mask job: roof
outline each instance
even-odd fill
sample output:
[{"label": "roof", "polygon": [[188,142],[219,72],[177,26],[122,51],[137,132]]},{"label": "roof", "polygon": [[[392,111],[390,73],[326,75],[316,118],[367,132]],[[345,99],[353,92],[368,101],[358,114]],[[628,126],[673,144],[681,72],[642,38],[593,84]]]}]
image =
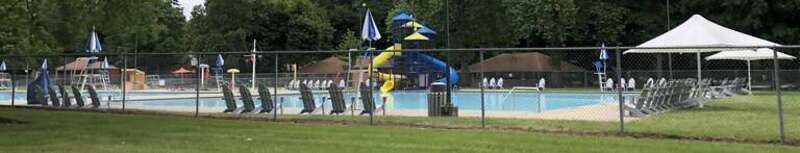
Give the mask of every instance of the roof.
[{"label": "roof", "polygon": [[[773,59],[775,51],[771,49],[765,48],[761,48],[755,51],[753,50],[727,51],[714,54],[705,58],[707,60],[742,60],[747,61],[758,60],[762,60]],[[778,59],[787,60],[792,60],[797,58],[795,57],[781,52],[777,52]]]},{"label": "roof", "polygon": [[[92,64],[88,64],[90,59],[91,60],[98,60],[98,58],[96,57],[79,57],[74,61],[66,64],[66,68],[65,70],[65,66],[60,66],[55,69],[58,71],[73,71],[92,70],[100,70],[103,63],[103,61],[96,61]],[[111,65],[106,69],[119,69],[118,67]]]},{"label": "roof", "polygon": [[780,46],[779,44],[765,40],[724,27],[708,20],[700,15],[695,14],[685,22],[667,32],[644,43],[636,47],[711,47],[713,48],[695,49],[633,49],[625,51],[625,53],[683,53],[706,52],[741,50],[741,48],[726,48],[724,47],[747,46]]},{"label": "roof", "polygon": [[[530,53],[504,53],[485,60],[484,62],[473,64],[468,67],[471,72],[551,72],[555,71],[548,55],[536,52],[532,52]],[[561,61],[560,69],[559,72],[583,72],[587,70],[565,61]],[[483,70],[481,70],[481,66],[483,66]]]},{"label": "roof", "polygon": [[193,73],[193,72],[186,69],[182,67],[180,67],[180,68],[176,70],[171,72],[173,74],[180,74]]},{"label": "roof", "polygon": [[344,69],[347,64],[347,62],[342,60],[335,56],[332,56],[325,59],[307,64],[303,65],[298,71],[299,73],[322,74],[335,74],[345,72],[343,71],[347,71]]}]

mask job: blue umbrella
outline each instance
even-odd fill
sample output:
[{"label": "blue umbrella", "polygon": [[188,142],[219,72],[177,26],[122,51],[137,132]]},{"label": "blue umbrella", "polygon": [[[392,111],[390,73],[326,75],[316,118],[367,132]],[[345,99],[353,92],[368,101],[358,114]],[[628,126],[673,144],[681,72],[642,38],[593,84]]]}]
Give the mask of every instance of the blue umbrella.
[{"label": "blue umbrella", "polygon": [[375,41],[381,39],[381,36],[379,31],[375,23],[372,15],[370,10],[368,9],[367,9],[362,28],[361,35],[362,40]]},{"label": "blue umbrella", "polygon": [[102,69],[104,70],[109,68],[108,57],[105,57],[103,63],[101,65],[101,69]]},{"label": "blue umbrella", "polygon": [[605,48],[604,42],[601,47],[599,59],[602,60],[607,60],[609,58],[608,55],[607,50]]},{"label": "blue umbrella", "polygon": [[42,64],[41,66],[41,70],[39,78],[39,84],[42,90],[44,95],[48,95],[49,83],[49,77],[47,69],[47,59],[45,59]]},{"label": "blue umbrella", "polygon": [[406,11],[401,9],[398,14],[393,17],[392,16],[392,21],[396,23],[405,23],[414,20],[414,18],[408,14],[407,15]]},{"label": "blue umbrella", "polygon": [[94,26],[92,30],[90,33],[88,40],[87,40],[84,48],[86,52],[93,54],[100,53],[98,52],[102,51],[102,46],[100,42],[100,40],[96,32]]},{"label": "blue umbrella", "polygon": [[0,71],[6,71],[7,69],[7,67],[5,61],[2,61],[2,63],[0,63]]}]

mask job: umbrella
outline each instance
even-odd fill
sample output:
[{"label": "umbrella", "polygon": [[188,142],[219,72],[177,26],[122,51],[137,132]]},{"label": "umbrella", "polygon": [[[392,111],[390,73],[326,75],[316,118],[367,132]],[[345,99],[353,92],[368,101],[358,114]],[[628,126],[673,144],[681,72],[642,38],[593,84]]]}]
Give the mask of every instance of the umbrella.
[{"label": "umbrella", "polygon": [[372,15],[369,9],[367,9],[362,28],[361,35],[362,40],[375,41],[379,40],[382,37],[375,23]]},{"label": "umbrella", "polygon": [[102,69],[104,70],[109,68],[108,57],[105,57],[103,62],[101,66],[101,70]]},{"label": "umbrella", "polygon": [[43,92],[42,94],[47,95],[48,95],[49,83],[49,77],[47,69],[47,59],[44,59],[44,60],[41,66],[41,70],[39,78],[39,84]]},{"label": "umbrella", "polygon": [[99,53],[101,50],[102,52],[102,46],[100,42],[99,38],[96,32],[94,27],[93,27],[88,40],[87,40],[84,48],[86,52],[91,53]]},{"label": "umbrella", "polygon": [[[751,50],[731,51],[722,52],[709,56],[704,59],[709,60],[742,60],[747,62],[748,76],[748,90],[751,90],[752,81],[751,72],[751,61],[758,60],[763,60],[774,59],[774,50],[767,48],[760,48],[755,51]],[[778,57],[776,58],[783,60],[791,60],[796,59],[796,57],[786,54],[777,51]]]},{"label": "umbrella", "polygon": [[231,74],[231,80],[230,84],[231,88],[234,88],[235,86],[235,73],[240,73],[240,70],[236,69],[231,69],[227,70],[228,71],[226,72]]},{"label": "umbrella", "polygon": [[2,63],[0,63],[0,71],[6,71],[7,69],[7,67],[5,61],[2,61]]},{"label": "umbrella", "polygon": [[607,50],[605,48],[604,42],[601,46],[600,54],[599,59],[604,61],[608,59],[609,58],[608,55]]}]

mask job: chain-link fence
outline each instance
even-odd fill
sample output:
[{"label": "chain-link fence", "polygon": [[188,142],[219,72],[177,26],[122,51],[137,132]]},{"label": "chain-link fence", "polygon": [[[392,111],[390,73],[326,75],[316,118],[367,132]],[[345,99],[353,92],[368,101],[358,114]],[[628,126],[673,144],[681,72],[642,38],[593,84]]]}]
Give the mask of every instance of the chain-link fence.
[{"label": "chain-link fence", "polygon": [[[160,111],[219,117],[241,117],[286,120],[332,120],[374,124],[476,128],[519,128],[539,130],[591,133],[624,132],[646,136],[740,141],[781,142],[783,135],[791,144],[800,138],[797,100],[800,96],[797,76],[800,71],[800,64],[793,60],[720,60],[706,59],[719,52],[695,53],[622,53],[631,47],[583,47],[579,48],[526,48],[405,50],[401,51],[274,51],[254,52],[101,54],[91,55],[13,56],[3,57],[7,68],[0,76],[0,104],[6,105],[76,109],[106,109]],[[790,55],[800,55],[794,47],[772,48]],[[600,50],[607,50],[603,56]]]}]

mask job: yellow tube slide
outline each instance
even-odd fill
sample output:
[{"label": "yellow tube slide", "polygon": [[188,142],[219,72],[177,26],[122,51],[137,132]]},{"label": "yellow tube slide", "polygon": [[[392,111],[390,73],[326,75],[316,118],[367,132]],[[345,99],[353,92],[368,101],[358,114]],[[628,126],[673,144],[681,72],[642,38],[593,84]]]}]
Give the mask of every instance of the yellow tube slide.
[{"label": "yellow tube slide", "polygon": [[[403,54],[400,52],[392,52],[395,50],[400,50],[402,49],[402,45],[398,43],[393,45],[393,46],[388,48],[383,52],[378,55],[373,59],[372,64],[375,67],[383,65],[389,62],[390,58],[393,56],[400,56]],[[383,85],[380,87],[380,91],[384,94],[388,93],[390,91],[394,88],[395,84],[395,79],[402,79],[405,77],[401,75],[386,74],[384,73],[378,73],[377,77],[384,81]],[[377,72],[377,68],[372,67],[371,70]]]}]

